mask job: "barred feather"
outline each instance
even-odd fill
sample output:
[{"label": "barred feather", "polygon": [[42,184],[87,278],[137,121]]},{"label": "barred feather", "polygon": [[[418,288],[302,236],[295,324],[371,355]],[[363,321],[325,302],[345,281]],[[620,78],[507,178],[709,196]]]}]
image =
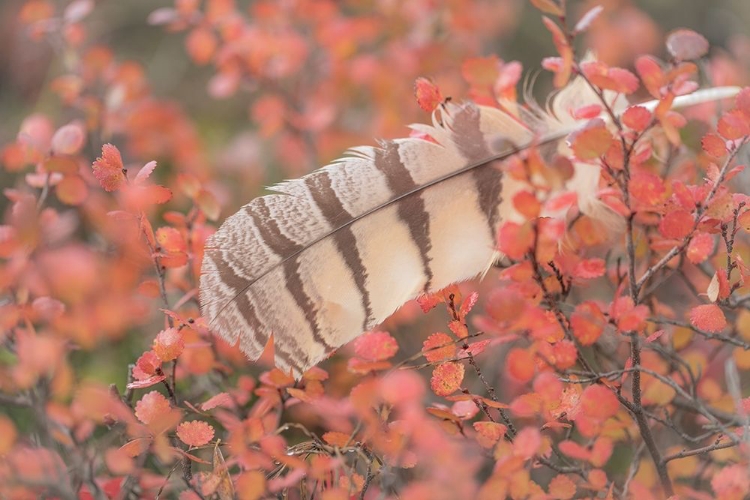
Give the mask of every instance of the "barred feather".
[{"label": "barred feather", "polygon": [[[257,359],[273,334],[276,366],[297,376],[352,339],[380,323],[409,299],[482,274],[497,259],[495,237],[501,221],[518,217],[509,201],[522,184],[503,177],[498,163],[530,145],[558,142],[576,127],[569,111],[596,100],[594,95],[580,79],[558,94],[547,110],[515,108],[509,103],[505,111],[471,104],[446,104],[433,124],[412,126],[437,142],[411,138],[383,142],[377,147],[361,147],[350,150],[350,155],[301,178],[274,185],[272,194],[255,199],[226,220],[206,244],[200,287],[203,314],[209,321],[210,327],[232,344],[237,343],[250,359]],[[590,213],[598,209],[595,196],[599,170],[582,164],[568,187],[578,191],[581,209]],[[693,97],[705,100],[725,97],[728,92]],[[618,111],[625,102],[617,101]]]}]

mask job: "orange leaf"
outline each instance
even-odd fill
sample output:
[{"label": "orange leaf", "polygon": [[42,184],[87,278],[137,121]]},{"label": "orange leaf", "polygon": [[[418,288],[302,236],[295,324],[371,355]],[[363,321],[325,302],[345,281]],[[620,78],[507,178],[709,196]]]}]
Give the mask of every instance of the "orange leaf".
[{"label": "orange leaf", "polygon": [[619,405],[617,398],[611,391],[602,385],[591,385],[584,390],[580,398],[580,403],[581,411],[588,417],[597,420],[602,421],[613,416],[617,413]]},{"label": "orange leaf", "polygon": [[85,201],[88,196],[88,187],[85,181],[78,175],[74,174],[72,175],[66,175],[56,186],[55,191],[57,198],[62,202],[68,205],[80,205]]},{"label": "orange leaf", "polygon": [[594,160],[607,152],[613,139],[611,134],[607,129],[603,121],[597,118],[590,121],[582,128],[572,133],[568,140],[577,158],[583,161]]},{"label": "orange leaf", "polygon": [[459,389],[464,377],[464,365],[454,362],[449,362],[437,366],[433,371],[431,379],[431,387],[434,393],[439,396],[448,396]]},{"label": "orange leaf", "polygon": [[468,59],[462,64],[461,71],[463,77],[472,87],[489,88],[494,84],[498,77],[501,63],[497,56],[493,55],[485,57],[477,57]]},{"label": "orange leaf", "polygon": [[200,410],[207,411],[220,406],[223,407],[232,407],[234,404],[232,399],[228,393],[222,392],[210,398],[206,401],[200,405]]},{"label": "orange leaf", "polygon": [[533,219],[539,216],[541,208],[541,204],[535,195],[529,191],[524,190],[515,194],[512,201],[515,209],[521,214],[528,219]]},{"label": "orange leaf", "polygon": [[102,156],[98,158],[94,162],[92,167],[94,176],[106,191],[113,191],[118,189],[124,185],[126,181],[123,163],[119,150],[114,146],[110,144],[105,144],[102,148]]},{"label": "orange leaf", "polygon": [[205,445],[213,439],[214,435],[214,428],[206,422],[195,420],[194,421],[184,422],[178,426],[176,432],[179,439],[184,443],[192,447],[201,446]]},{"label": "orange leaf", "polygon": [[201,65],[208,63],[212,58],[217,49],[218,43],[216,36],[209,28],[199,27],[192,30],[186,39],[186,44],[187,52],[196,64]]},{"label": "orange leaf", "polygon": [[553,499],[564,500],[569,500],[575,496],[577,488],[574,482],[567,476],[562,474],[558,474],[549,482],[549,494]]},{"label": "orange leaf", "polygon": [[477,439],[480,445],[486,448],[490,448],[504,436],[507,430],[507,426],[498,423],[485,421],[475,422],[472,424],[478,434]]},{"label": "orange leaf", "polygon": [[663,180],[658,176],[649,172],[641,171],[632,176],[629,187],[630,194],[638,201],[650,207],[658,205],[662,202],[666,194],[666,189]]},{"label": "orange leaf", "polygon": [[425,358],[430,362],[434,362],[454,358],[456,355],[456,346],[452,338],[446,334],[438,332],[431,335],[423,342],[423,347],[422,351]]},{"label": "orange leaf", "polygon": [[573,59],[573,51],[568,43],[567,38],[558,25],[549,18],[545,16],[542,19],[543,23],[553,36],[553,42],[560,57],[559,63],[555,69],[555,75],[553,81],[555,88],[563,88],[568,82],[572,73]]},{"label": "orange leaf", "polygon": [[170,410],[170,405],[166,398],[163,395],[156,391],[151,391],[143,396],[136,404],[135,411],[136,418],[146,425],[156,421],[161,417],[166,416]]},{"label": "orange leaf", "polygon": [[263,497],[266,491],[266,478],[264,473],[258,469],[242,473],[236,480],[236,489],[239,500],[258,500]]},{"label": "orange leaf", "polygon": [[333,446],[339,447],[341,448],[347,446],[351,441],[351,435],[340,432],[335,432],[331,431],[323,434],[322,437],[325,442]]},{"label": "orange leaf", "polygon": [[187,249],[187,245],[183,238],[181,233],[177,229],[170,227],[162,227],[157,230],[156,235],[156,240],[163,251],[170,252],[185,252]]},{"label": "orange leaf", "polygon": [[153,350],[160,359],[165,362],[176,359],[182,352],[184,348],[184,340],[180,331],[176,328],[168,328],[168,329],[161,331],[156,337],[153,344]]}]

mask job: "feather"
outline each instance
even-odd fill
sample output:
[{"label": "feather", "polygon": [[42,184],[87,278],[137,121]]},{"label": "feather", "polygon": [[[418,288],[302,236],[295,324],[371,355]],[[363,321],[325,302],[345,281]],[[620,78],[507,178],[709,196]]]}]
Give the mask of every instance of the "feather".
[{"label": "feather", "polygon": [[[533,103],[524,109],[513,103],[504,103],[503,110],[475,105],[446,103],[433,118],[433,125],[413,125],[412,129],[433,139],[408,138],[381,142],[378,146],[353,148],[348,156],[298,179],[286,181],[271,188],[273,194],[254,199],[229,218],[206,243],[200,286],[201,309],[211,329],[239,348],[251,359],[258,359],[272,335],[277,367],[298,376],[331,352],[380,323],[408,300],[484,273],[497,258],[495,237],[501,221],[518,217],[510,201],[524,183],[504,177],[497,163],[531,146],[557,144],[577,126],[570,111],[598,100],[580,77],[556,95],[544,110]],[[568,188],[578,191],[580,208],[587,213],[603,210],[596,199],[599,168],[580,164]],[[694,101],[724,98],[737,90],[709,89],[708,94],[687,96]],[[611,100],[617,113],[627,105],[623,99]]]}]

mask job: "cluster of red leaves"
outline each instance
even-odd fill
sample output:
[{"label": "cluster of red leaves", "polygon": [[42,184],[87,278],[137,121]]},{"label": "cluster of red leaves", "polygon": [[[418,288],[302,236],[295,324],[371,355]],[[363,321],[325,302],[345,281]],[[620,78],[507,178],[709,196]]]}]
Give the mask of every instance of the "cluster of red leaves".
[{"label": "cluster of red leaves", "polygon": [[[210,171],[195,127],[179,106],[152,95],[144,68],[89,40],[86,17],[96,8],[92,0],[72,0],[61,9],[50,0],[26,0],[18,16],[32,40],[52,42],[66,57],[65,69],[48,84],[73,121],[35,112],[22,121],[16,139],[2,146],[2,167],[18,181],[3,193],[10,202],[0,233],[0,497],[109,498],[175,496],[181,498],[256,499],[276,495],[324,498],[570,498],[594,496],[660,498],[660,493],[740,499],[750,487],[745,429],[750,408],[745,373],[750,369],[749,218],[746,196],[735,192],[744,174],[734,161],[750,133],[750,90],[741,92],[728,112],[707,105],[683,115],[671,109],[674,100],[697,89],[697,60],[707,54],[707,41],[689,29],[667,36],[668,63],[652,57],[660,37],[656,25],[634,6],[590,8],[571,29],[560,1],[533,0],[559,54],[543,62],[559,88],[581,74],[602,97],[599,103],[566,111],[584,123],[555,155],[532,149],[502,166],[519,188],[508,201],[516,215],[500,227],[497,239],[503,270],[490,273],[480,297],[474,285],[453,286],[417,301],[425,313],[442,304],[447,314],[446,327],[397,337],[383,329],[365,334],[350,345],[351,356],[336,356],[297,379],[261,363],[250,368],[240,351],[212,337],[198,311],[196,289],[204,243],[228,195]],[[296,173],[354,144],[352,122],[362,137],[395,135],[419,110],[405,107],[414,80],[417,106],[431,113],[449,96],[467,95],[478,104],[501,107],[516,103],[521,63],[478,56],[476,48],[516,20],[504,2],[379,2],[371,9],[329,1],[255,2],[246,10],[231,0],[175,0],[174,6],[153,11],[149,22],[186,35],[185,45],[192,62],[214,68],[208,94],[221,100],[251,88],[249,111],[271,153]],[[585,168],[601,174],[594,200],[581,200],[565,187]],[[86,369],[80,359],[109,362],[115,342],[140,349],[101,375]],[[656,106],[628,106],[619,118],[609,119],[610,107],[622,96],[652,96]],[[602,55],[599,61],[578,61],[573,48],[579,35]],[[365,126],[350,117],[364,109],[372,115]],[[402,322],[416,309],[412,304],[399,313]]]}]

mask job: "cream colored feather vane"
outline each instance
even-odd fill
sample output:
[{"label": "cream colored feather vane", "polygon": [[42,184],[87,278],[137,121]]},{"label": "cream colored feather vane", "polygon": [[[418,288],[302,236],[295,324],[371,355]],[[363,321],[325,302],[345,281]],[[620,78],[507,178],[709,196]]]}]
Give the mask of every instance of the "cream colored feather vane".
[{"label": "cream colored feather vane", "polygon": [[[445,104],[431,126],[414,124],[412,128],[434,139],[405,138],[350,150],[350,155],[296,180],[289,180],[270,188],[275,193],[255,199],[229,218],[206,243],[200,286],[201,310],[211,329],[233,344],[238,343],[249,359],[257,360],[273,334],[276,366],[298,376],[339,347],[380,323],[408,300],[484,273],[498,257],[495,238],[501,222],[519,217],[509,200],[524,185],[503,175],[497,163],[530,146],[559,142],[580,124],[571,118],[571,110],[600,101],[580,77],[558,93],[545,111],[532,104],[527,110],[509,103],[512,113],[471,103]],[[578,192],[579,208],[585,213],[605,213],[596,197],[600,168],[580,163],[566,188]],[[701,91],[676,100],[675,107],[733,96],[738,89],[718,88]],[[615,112],[624,110],[624,99],[614,100]]]}]

